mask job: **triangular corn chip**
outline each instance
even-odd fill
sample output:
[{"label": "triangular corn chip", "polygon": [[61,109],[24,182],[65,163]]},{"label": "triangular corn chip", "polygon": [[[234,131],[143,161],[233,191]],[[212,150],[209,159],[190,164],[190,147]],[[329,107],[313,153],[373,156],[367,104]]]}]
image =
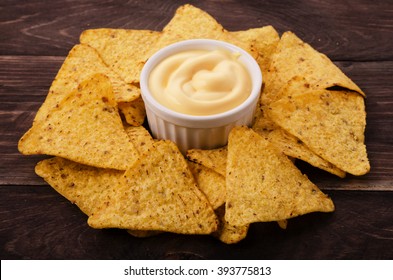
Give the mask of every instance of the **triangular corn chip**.
[{"label": "triangular corn chip", "polygon": [[197,149],[192,149],[187,151],[187,157],[190,161],[198,163],[213,170],[218,173],[225,177],[226,175],[227,148],[226,145],[225,147],[214,149],[209,150]]},{"label": "triangular corn chip", "polygon": [[72,48],[52,83],[45,101],[37,113],[35,120],[41,120],[45,119],[49,111],[57,106],[61,100],[71,92],[77,88],[80,83],[95,74],[101,73],[108,76],[112,84],[116,102],[128,102],[134,100],[140,96],[140,89],[135,86],[127,84],[114,72],[109,68],[105,64],[95,50],[87,45],[79,44]]},{"label": "triangular corn chip", "polygon": [[[35,166],[35,173],[41,177],[53,188],[72,203],[79,207],[82,212],[89,216],[98,211],[100,205],[107,203],[110,197],[114,195],[122,181],[124,172],[119,170],[97,168],[81,164],[57,157],[41,161]],[[129,230],[128,232],[135,237],[149,237],[161,233],[156,231],[143,231]]]},{"label": "triangular corn chip", "polygon": [[91,29],[83,31],[80,37],[80,42],[86,44],[87,44],[97,50],[105,63],[123,79],[126,83],[138,83],[141,70],[146,59],[146,54],[150,51],[160,35],[160,32],[145,30],[109,29],[111,28],[101,28],[99,29]]},{"label": "triangular corn chip", "polygon": [[364,96],[364,92],[350,79],[325,55],[317,51],[297,37],[294,33],[288,31],[283,34],[279,42],[275,51],[272,55],[269,69],[264,77],[266,86],[261,97],[263,105],[267,105],[274,101],[279,100],[282,96],[279,95],[280,88],[295,76],[303,77],[308,83],[311,88],[316,89],[324,89],[337,86],[350,90],[355,91]]},{"label": "triangular corn chip", "polygon": [[35,173],[41,177],[60,194],[66,198],[72,203],[77,205],[88,217],[98,210],[98,206],[108,201],[109,197],[113,195],[121,181],[124,171],[120,171],[111,169],[107,169],[97,168],[81,164],[58,157],[55,157],[41,161],[35,166]]},{"label": "triangular corn chip", "polygon": [[206,196],[208,200],[214,209],[216,209],[221,206],[225,203],[225,194],[226,190],[225,185],[225,177],[221,175],[209,168],[197,163],[192,162],[188,162],[190,169],[194,176],[196,182],[199,188]]},{"label": "triangular corn chip", "polygon": [[255,222],[261,222],[278,221],[317,211],[324,212],[330,212],[334,210],[333,202],[300,172],[289,159],[262,137],[247,127],[235,127],[229,135],[227,168],[226,184],[227,192],[225,219],[231,225],[240,226]]},{"label": "triangular corn chip", "polygon": [[366,117],[364,99],[361,95],[353,92],[341,91],[319,90],[293,96],[288,98],[284,98],[270,105],[266,112],[270,118],[284,129],[301,140],[313,151],[318,155],[342,170],[355,175],[362,175],[367,173],[370,169],[366,148],[364,141],[364,133],[366,122]]},{"label": "triangular corn chip", "polygon": [[153,147],[155,141],[154,140],[148,131],[142,126],[127,126],[126,125],[125,130],[127,134],[134,146],[138,151],[140,155],[148,153]]},{"label": "triangular corn chip", "polygon": [[278,92],[278,96],[281,98],[289,97],[294,95],[301,94],[317,90],[319,89],[314,86],[313,86],[308,82],[306,78],[299,76],[293,76],[287,83],[282,86]]},{"label": "triangular corn chip", "polygon": [[326,171],[339,177],[344,178],[346,174],[345,172],[336,167],[331,163],[325,160],[316,154],[307,147],[302,141],[291,134],[287,132],[271,120],[265,117],[261,117],[256,120],[253,126],[253,130],[262,136],[286,155],[290,157],[296,158],[304,161],[316,167]]},{"label": "triangular corn chip", "polygon": [[213,17],[206,12],[189,4],[186,4],[178,8],[169,23],[165,26],[161,35],[154,46],[150,51],[149,56],[153,54],[160,49],[166,46],[179,41],[191,39],[211,39],[224,41],[238,46],[249,52],[252,55],[257,56],[250,43],[241,41],[235,36],[223,28],[223,26],[216,21]]},{"label": "triangular corn chip", "polygon": [[146,112],[145,105],[142,98],[140,97],[130,102],[119,102],[118,105],[119,109],[124,116],[125,119],[127,123],[133,126],[141,126],[144,122],[146,116]]},{"label": "triangular corn chip", "polygon": [[110,81],[105,75],[97,74],[80,84],[78,88],[66,97],[53,109],[49,111],[45,119],[35,121],[31,129],[20,139],[18,147],[21,154],[45,154],[63,157],[80,163],[98,167],[125,170],[137,159],[138,153],[125,132],[117,108]]},{"label": "triangular corn chip", "polygon": [[288,220],[281,220],[277,221],[278,226],[282,229],[284,230],[287,229],[288,224]]},{"label": "triangular corn chip", "polygon": [[279,35],[275,29],[271,26],[265,26],[258,28],[254,28],[246,30],[231,32],[231,34],[236,36],[240,40],[249,44],[253,46],[258,55],[256,59],[261,69],[263,74],[268,70],[272,53],[274,52],[278,43],[280,39]]},{"label": "triangular corn chip", "polygon": [[215,211],[220,221],[218,230],[212,234],[213,236],[217,238],[222,242],[228,244],[234,244],[239,242],[244,239],[247,235],[249,227],[249,224],[241,226],[234,226],[228,223],[225,219],[225,205],[223,205],[217,209]]},{"label": "triangular corn chip", "polygon": [[102,209],[91,216],[88,221],[89,225],[95,228],[110,228],[114,227],[138,230],[155,230],[189,234],[209,234],[217,229],[217,219],[214,212],[206,198],[196,185],[192,174],[188,167],[187,163],[175,144],[169,141],[159,141],[155,143],[155,148],[145,155],[136,164],[126,171],[124,181],[108,204],[102,205]]}]

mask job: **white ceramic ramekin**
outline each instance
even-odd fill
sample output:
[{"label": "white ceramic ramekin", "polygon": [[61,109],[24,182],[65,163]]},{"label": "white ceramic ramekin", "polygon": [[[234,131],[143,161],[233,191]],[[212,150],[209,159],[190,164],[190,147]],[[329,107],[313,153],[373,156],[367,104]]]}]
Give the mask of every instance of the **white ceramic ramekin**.
[{"label": "white ceramic ramekin", "polygon": [[[176,143],[182,153],[186,153],[188,149],[194,148],[209,149],[220,147],[227,144],[228,134],[233,127],[239,125],[251,125],[253,117],[260,94],[262,83],[262,74],[259,66],[252,56],[242,49],[234,45],[221,41],[206,39],[194,39],[179,42],[163,48],[150,57],[144,66],[141,73],[140,82],[141,93],[145,104],[148,122],[154,138],[171,140]],[[252,84],[252,89],[250,95],[243,103],[232,109],[222,113],[211,115],[201,116],[189,115],[173,111],[159,103],[152,95],[149,90],[148,85],[149,76],[151,72],[161,61],[167,57],[177,53],[189,50],[216,50],[219,49],[225,49],[240,54],[239,60],[244,64],[251,78]]]}]

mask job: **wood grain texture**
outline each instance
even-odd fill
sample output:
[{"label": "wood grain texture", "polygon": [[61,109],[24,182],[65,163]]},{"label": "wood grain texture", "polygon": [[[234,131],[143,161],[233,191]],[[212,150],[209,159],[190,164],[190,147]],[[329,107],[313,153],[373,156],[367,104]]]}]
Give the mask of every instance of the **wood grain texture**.
[{"label": "wood grain texture", "polygon": [[[393,2],[388,0],[313,0],[290,1],[218,0],[186,1],[182,0],[146,1],[85,0],[47,1],[37,0],[21,1],[3,0],[0,6],[0,211],[0,258],[5,259],[393,259],[393,51]],[[165,234],[145,239],[137,239],[121,230],[95,230],[87,226],[86,217],[78,208],[59,195],[34,173],[34,165],[46,156],[23,156],[17,152],[17,141],[29,127],[68,51],[78,42],[80,33],[85,29],[102,27],[161,30],[170,20],[177,7],[186,3],[190,3],[208,12],[228,30],[233,31],[268,25],[273,25],[280,33],[290,30],[319,51],[325,54],[365,91],[366,97],[367,116],[366,140],[372,171],[365,176],[340,179],[299,161],[297,165],[310,179],[331,196],[336,206],[336,212],[329,214],[315,213],[291,220],[285,232],[274,223],[253,224],[246,239],[239,244],[227,246],[209,236],[188,236]]]},{"label": "wood grain texture", "polygon": [[21,1],[3,0],[2,4],[3,16],[0,27],[0,33],[3,41],[0,47],[0,53],[10,55],[57,55],[64,56],[77,41],[82,30],[90,28],[106,27],[119,28],[161,30],[170,19],[178,6],[186,3],[190,3],[206,11],[216,18],[225,28],[232,31],[267,25],[273,25],[280,33],[289,30],[293,31],[306,41],[335,60],[358,60],[362,61],[385,60],[393,60],[393,54],[388,47],[393,39],[392,29],[393,21],[391,14],[391,2],[379,0],[371,2],[367,0],[353,1],[330,0],[318,1],[276,1],[272,0],[264,1],[255,1],[251,0],[241,1],[232,0],[222,1],[218,0],[208,1],[115,1],[111,0],[97,1],[78,1],[74,0],[60,1]]},{"label": "wood grain texture", "polygon": [[287,230],[280,229],[276,223],[258,223],[251,226],[247,238],[238,244],[229,246],[221,243],[210,236],[191,236],[166,233],[156,236],[143,239],[132,237],[123,230],[112,229],[96,230],[89,227],[86,222],[88,218],[74,206],[49,187],[0,187],[0,196],[8,196],[8,202],[0,201],[0,210],[2,217],[0,224],[0,257],[10,259],[175,259],[179,258],[184,259],[389,259],[393,258],[393,208],[392,203],[393,193],[389,192],[382,196],[377,192],[355,192],[349,191],[329,192],[336,205],[336,212],[329,214],[315,213],[303,216],[289,221]]}]

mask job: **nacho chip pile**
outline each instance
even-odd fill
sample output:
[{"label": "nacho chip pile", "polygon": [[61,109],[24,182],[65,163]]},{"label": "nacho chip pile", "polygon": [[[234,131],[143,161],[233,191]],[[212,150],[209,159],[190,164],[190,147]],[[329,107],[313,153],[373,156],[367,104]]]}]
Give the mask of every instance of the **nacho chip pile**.
[{"label": "nacho chip pile", "polygon": [[[211,234],[226,244],[236,243],[245,238],[250,224],[258,222],[277,222],[281,228],[287,228],[287,219],[313,212],[334,212],[333,201],[295,167],[293,160],[299,159],[342,178],[348,173],[355,175],[365,175],[370,169],[364,142],[365,119],[364,92],[324,55],[315,50],[291,32],[286,32],[280,36],[271,25],[242,31],[228,31],[207,13],[191,5],[180,6],[163,31],[112,29],[107,28],[86,30],[80,35],[80,43],[72,48],[52,84],[45,101],[37,113],[32,126],[19,141],[18,149],[23,155],[43,154],[54,156],[38,163],[34,171],[57,191],[87,215],[89,225],[94,228],[121,228],[138,237],[146,237],[165,232],[184,234]],[[226,41],[241,47],[253,55],[261,67],[264,83],[258,108],[252,128],[236,127],[230,133],[227,146],[212,150],[190,150],[184,156],[173,142],[152,138],[145,125],[145,107],[140,94],[139,77],[143,65],[154,52],[171,43],[193,38],[206,38]]]}]

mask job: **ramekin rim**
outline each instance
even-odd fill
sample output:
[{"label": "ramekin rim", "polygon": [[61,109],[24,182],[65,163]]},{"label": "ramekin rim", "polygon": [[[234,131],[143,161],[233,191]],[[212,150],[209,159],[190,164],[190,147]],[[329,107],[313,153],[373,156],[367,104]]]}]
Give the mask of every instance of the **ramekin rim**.
[{"label": "ramekin rim", "polygon": [[[220,126],[231,123],[245,113],[244,111],[255,103],[255,99],[258,99],[261,91],[263,77],[260,67],[254,58],[245,50],[233,44],[223,41],[211,39],[188,39],[168,45],[154,53],[146,62],[141,71],[140,80],[141,95],[146,107],[151,107],[156,115],[178,124],[187,126],[191,123],[198,123],[197,127],[212,126]],[[241,59],[246,62],[246,68],[252,78],[253,85],[250,94],[244,102],[233,108],[222,113],[207,115],[194,115],[177,112],[166,107],[156,100],[152,95],[148,87],[148,80],[150,72],[160,62],[167,57],[171,55],[182,51],[200,48],[209,48],[212,47],[221,47],[241,53]]]}]

